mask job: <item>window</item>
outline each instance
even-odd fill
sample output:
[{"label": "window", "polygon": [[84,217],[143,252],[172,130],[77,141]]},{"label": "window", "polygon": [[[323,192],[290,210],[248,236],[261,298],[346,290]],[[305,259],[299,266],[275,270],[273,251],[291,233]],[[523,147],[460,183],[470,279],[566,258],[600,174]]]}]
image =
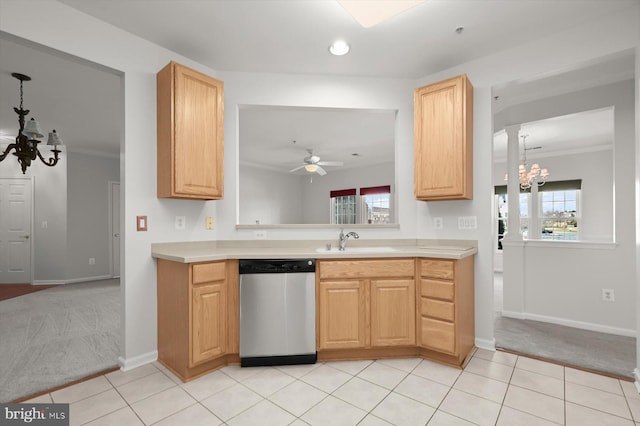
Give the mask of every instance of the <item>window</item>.
[{"label": "window", "polygon": [[541,227],[542,239],[551,240],[576,240],[578,235],[578,228],[579,218],[577,212],[578,198],[580,190],[575,190],[553,191],[545,191],[540,193],[541,203]]},{"label": "window", "polygon": [[[561,181],[549,182],[538,188],[538,198],[536,202],[537,208],[535,208],[530,192],[520,192],[520,231],[525,239],[530,238],[530,223],[537,223],[539,227],[539,239],[546,240],[578,240],[580,217],[579,213],[581,180],[573,180],[569,181]],[[506,186],[495,186],[496,198],[496,207],[498,226],[498,250],[502,249],[502,239],[508,228],[508,199]]]},{"label": "window", "polygon": [[330,191],[330,198],[331,220],[331,224],[354,224],[358,223],[373,224],[385,224],[391,222],[391,196],[390,185],[385,186],[369,187],[360,188],[359,190],[354,188]]},{"label": "window", "polygon": [[377,187],[360,188],[360,192],[363,215],[363,223],[376,224],[390,223],[390,186],[381,186]]},{"label": "window", "polygon": [[331,224],[356,224],[356,188],[352,189],[340,190],[330,192],[331,206]]}]

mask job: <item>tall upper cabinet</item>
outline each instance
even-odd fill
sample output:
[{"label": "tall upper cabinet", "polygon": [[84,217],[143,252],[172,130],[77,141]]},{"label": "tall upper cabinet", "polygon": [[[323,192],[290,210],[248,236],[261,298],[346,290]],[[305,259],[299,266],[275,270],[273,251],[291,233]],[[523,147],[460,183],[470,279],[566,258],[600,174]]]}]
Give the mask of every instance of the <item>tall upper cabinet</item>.
[{"label": "tall upper cabinet", "polygon": [[173,198],[211,200],[223,199],[223,165],[224,147],[223,124],[223,82],[176,63],[172,61],[157,74],[157,197],[162,198]]},{"label": "tall upper cabinet", "polygon": [[473,195],[473,87],[465,74],[457,77],[416,89],[414,93],[414,162],[415,179],[414,188],[415,199],[427,201],[472,199]]}]

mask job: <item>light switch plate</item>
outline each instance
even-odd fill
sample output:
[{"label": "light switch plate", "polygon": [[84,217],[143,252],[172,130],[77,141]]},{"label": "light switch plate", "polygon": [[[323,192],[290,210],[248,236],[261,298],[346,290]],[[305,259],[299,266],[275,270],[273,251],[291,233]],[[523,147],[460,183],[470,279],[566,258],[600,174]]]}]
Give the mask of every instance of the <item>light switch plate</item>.
[{"label": "light switch plate", "polygon": [[147,216],[145,215],[141,216],[136,216],[137,227],[137,231],[147,231],[147,224],[148,226],[147,220]]}]

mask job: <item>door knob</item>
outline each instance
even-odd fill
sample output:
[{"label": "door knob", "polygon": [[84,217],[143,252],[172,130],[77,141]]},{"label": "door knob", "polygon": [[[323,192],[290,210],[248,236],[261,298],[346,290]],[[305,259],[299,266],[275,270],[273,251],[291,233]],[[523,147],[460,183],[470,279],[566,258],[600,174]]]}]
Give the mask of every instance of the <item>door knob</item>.
[{"label": "door knob", "polygon": [[114,236],[114,237],[118,237],[119,239],[120,235],[119,233],[115,233]]}]

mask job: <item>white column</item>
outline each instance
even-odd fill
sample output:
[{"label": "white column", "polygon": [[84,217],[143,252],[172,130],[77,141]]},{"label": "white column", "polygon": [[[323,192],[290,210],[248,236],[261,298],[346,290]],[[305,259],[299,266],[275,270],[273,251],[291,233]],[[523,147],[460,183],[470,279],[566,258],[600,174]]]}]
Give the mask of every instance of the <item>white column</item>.
[{"label": "white column", "polygon": [[519,177],[518,173],[519,161],[519,137],[518,133],[520,129],[520,125],[512,125],[505,128],[508,137],[507,154],[507,184],[508,206],[508,211],[507,230],[502,241],[522,241],[522,235],[520,231],[519,189]]},{"label": "white column", "polygon": [[507,182],[508,210],[507,231],[503,240],[503,316],[519,318],[524,318],[525,308],[525,284],[524,243],[520,228],[520,215],[519,196],[520,190],[518,169],[519,165],[519,135],[520,125],[512,125],[505,128],[508,137],[507,164],[508,178]]}]

